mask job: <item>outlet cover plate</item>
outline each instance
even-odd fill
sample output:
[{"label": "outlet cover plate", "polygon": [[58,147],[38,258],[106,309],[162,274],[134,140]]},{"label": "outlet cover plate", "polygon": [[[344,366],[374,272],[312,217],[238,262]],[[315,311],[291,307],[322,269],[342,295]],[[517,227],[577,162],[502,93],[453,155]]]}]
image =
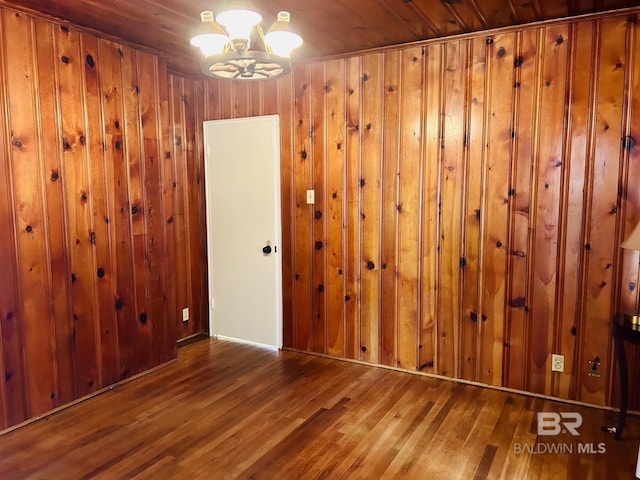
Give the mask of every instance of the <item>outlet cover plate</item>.
[{"label": "outlet cover plate", "polygon": [[564,355],[556,354],[552,354],[552,372],[564,372]]},{"label": "outlet cover plate", "polygon": [[189,309],[188,307],[184,307],[182,311],[182,316],[183,322],[187,322],[189,319]]}]

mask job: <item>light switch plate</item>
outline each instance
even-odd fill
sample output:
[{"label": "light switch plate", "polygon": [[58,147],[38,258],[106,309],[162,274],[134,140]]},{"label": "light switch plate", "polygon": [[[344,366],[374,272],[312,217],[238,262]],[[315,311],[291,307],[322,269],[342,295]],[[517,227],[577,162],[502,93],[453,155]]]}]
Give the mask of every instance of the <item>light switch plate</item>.
[{"label": "light switch plate", "polygon": [[306,193],[307,204],[314,204],[315,202],[315,191],[313,190],[307,190]]},{"label": "light switch plate", "polygon": [[188,307],[184,307],[182,311],[182,316],[183,322],[187,322],[189,319],[189,309]]}]

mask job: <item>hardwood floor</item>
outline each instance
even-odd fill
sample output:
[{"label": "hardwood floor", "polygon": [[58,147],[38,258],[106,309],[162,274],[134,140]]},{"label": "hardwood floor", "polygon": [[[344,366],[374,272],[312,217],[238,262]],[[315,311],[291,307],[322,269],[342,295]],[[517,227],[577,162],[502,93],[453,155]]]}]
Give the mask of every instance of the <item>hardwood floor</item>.
[{"label": "hardwood floor", "polygon": [[[203,479],[245,478],[290,479],[323,478],[328,479],[357,478],[447,479],[452,478],[633,479],[640,435],[640,419],[632,415],[620,442],[599,429],[615,420],[609,412],[314,356],[285,351],[276,352],[236,343],[206,339],[179,348],[178,362],[0,437],[0,479],[168,478]],[[579,412],[584,419],[578,435],[536,436],[536,412],[552,412]],[[578,453],[578,445],[592,444],[596,453]],[[551,448],[564,449],[565,453],[547,453]]]}]

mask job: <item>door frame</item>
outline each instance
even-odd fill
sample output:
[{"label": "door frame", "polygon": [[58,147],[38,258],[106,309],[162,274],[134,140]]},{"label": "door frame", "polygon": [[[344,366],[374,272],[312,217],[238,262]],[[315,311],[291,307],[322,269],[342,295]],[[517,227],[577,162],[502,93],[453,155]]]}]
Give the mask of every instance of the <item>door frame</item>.
[{"label": "door frame", "polygon": [[[207,271],[209,303],[208,322],[210,336],[259,346],[277,350],[283,347],[283,328],[282,263],[281,248],[282,238],[281,197],[281,186],[280,169],[281,165],[280,150],[280,120],[278,114],[203,121],[204,160],[207,251]],[[213,246],[213,224],[210,192],[211,190],[212,158],[213,154],[210,150],[207,127],[213,124],[238,124],[238,128],[246,133],[251,122],[262,121],[271,125],[271,133],[273,137],[273,149],[271,153],[273,162],[273,176],[272,180],[274,217],[273,247],[275,251],[271,254],[275,257],[275,269],[273,278],[275,301],[276,344],[275,346],[216,334],[214,317],[213,313],[214,309],[212,256]]]}]

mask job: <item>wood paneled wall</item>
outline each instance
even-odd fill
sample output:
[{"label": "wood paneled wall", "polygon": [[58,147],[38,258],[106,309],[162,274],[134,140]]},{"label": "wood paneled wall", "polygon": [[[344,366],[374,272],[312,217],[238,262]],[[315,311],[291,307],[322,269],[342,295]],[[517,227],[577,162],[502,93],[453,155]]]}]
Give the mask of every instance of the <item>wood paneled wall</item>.
[{"label": "wood paneled wall", "polygon": [[[172,305],[178,305],[178,338],[184,338],[208,331],[208,297],[206,243],[206,224],[205,203],[202,123],[204,98],[202,81],[195,81],[176,74],[170,74],[168,80],[171,139],[172,179],[173,196],[166,196],[167,208],[173,210],[168,221],[173,232],[175,241],[169,246],[169,256],[171,268],[170,276],[172,284],[170,291]],[[182,310],[185,306],[190,308],[189,321],[182,322]]]},{"label": "wood paneled wall", "polygon": [[[614,380],[609,322],[613,312],[638,306],[638,253],[619,250],[619,244],[640,216],[640,51],[640,29],[636,16],[609,16],[408,46],[339,59],[297,64],[292,74],[277,81],[245,84],[208,79],[204,81],[204,120],[276,113],[281,115],[285,340],[287,347],[448,376],[598,404],[610,404]],[[551,353],[565,354],[565,373],[551,373]],[[312,207],[305,202],[305,190],[314,188],[316,203]]]},{"label": "wood paneled wall", "polygon": [[[194,169],[171,128],[179,130],[187,103],[173,96],[177,81],[172,79],[170,92],[165,62],[157,56],[5,8],[0,11],[0,223],[4,232],[0,247],[0,373],[0,428],[9,427],[176,357],[176,338],[203,330],[201,284],[193,289],[188,271],[197,262],[190,257],[200,241],[197,208],[197,188],[191,186]],[[191,321],[183,327],[181,308],[191,307]],[[193,213],[185,205],[195,204]]]}]

